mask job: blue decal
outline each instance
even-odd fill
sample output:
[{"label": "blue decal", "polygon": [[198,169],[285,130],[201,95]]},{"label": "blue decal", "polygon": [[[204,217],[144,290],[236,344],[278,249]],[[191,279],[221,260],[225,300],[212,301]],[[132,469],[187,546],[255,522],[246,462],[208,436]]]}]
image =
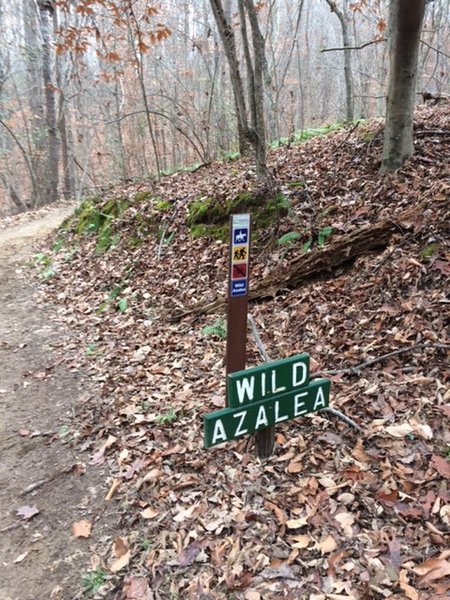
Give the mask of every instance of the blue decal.
[{"label": "blue decal", "polygon": [[231,296],[233,297],[242,296],[247,294],[247,279],[243,280],[235,281],[231,281]]},{"label": "blue decal", "polygon": [[242,228],[238,229],[234,229],[233,232],[233,243],[234,245],[239,244],[247,244],[248,242],[248,229],[246,228]]}]

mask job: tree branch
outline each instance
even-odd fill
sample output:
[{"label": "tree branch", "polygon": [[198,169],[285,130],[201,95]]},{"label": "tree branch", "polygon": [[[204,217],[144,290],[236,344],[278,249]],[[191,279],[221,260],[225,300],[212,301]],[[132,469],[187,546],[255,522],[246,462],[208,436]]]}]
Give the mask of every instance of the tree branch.
[{"label": "tree branch", "polygon": [[387,40],[387,38],[381,38],[376,40],[372,40],[363,44],[359,46],[334,47],[332,48],[324,48],[319,51],[322,53],[336,51],[356,50],[360,50],[368,46],[382,42],[388,41]]},{"label": "tree branch", "polygon": [[23,156],[27,166],[29,172],[33,190],[36,196],[38,192],[37,183],[35,177],[34,171],[29,157],[24,147],[20,141],[10,127],[0,118],[0,123],[8,132],[16,143],[20,150]]},{"label": "tree branch", "polygon": [[427,42],[425,40],[421,39],[420,42],[437,53],[442,55],[450,59],[450,55],[445,53],[431,45]]},{"label": "tree branch", "polygon": [[411,352],[415,350],[431,348],[442,349],[450,349],[450,344],[432,343],[419,343],[406,348],[402,348],[374,358],[355,366],[341,369],[331,370],[323,370],[312,374],[310,378],[317,378],[325,375],[350,374],[355,375],[359,375],[361,370],[372,365],[382,361],[404,353]]}]

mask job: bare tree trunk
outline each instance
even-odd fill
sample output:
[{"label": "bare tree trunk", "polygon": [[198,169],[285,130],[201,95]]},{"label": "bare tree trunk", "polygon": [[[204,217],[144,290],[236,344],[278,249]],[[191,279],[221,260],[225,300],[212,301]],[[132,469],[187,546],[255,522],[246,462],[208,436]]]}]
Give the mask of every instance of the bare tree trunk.
[{"label": "bare tree trunk", "polygon": [[[57,56],[55,61],[56,81],[59,90],[58,117],[57,121],[59,134],[61,143],[61,154],[63,173],[63,195],[65,199],[69,199],[75,197],[75,189],[73,167],[73,160],[71,160],[70,136],[68,131],[67,114],[67,105],[64,91],[65,85],[63,69],[64,67],[64,61],[62,56]],[[53,16],[53,27],[56,32],[59,26],[58,19],[58,13],[55,9]]]},{"label": "bare tree trunk", "polygon": [[127,180],[129,175],[128,176],[127,162],[124,144],[122,128],[122,122],[120,118],[121,109],[119,97],[119,84],[118,77],[117,73],[116,76],[113,95],[114,95],[115,112],[117,121],[117,136],[119,148],[119,157],[120,167],[122,174],[123,180]]},{"label": "bare tree trunk", "polygon": [[38,4],[40,17],[40,23],[42,38],[42,72],[45,96],[47,139],[48,147],[45,192],[45,197],[40,200],[44,202],[55,202],[58,198],[58,168],[59,148],[57,130],[55,99],[55,87],[52,81],[52,52],[51,47],[53,35],[53,17],[54,5],[52,0],[38,0]]},{"label": "bare tree trunk", "polygon": [[258,16],[254,5],[253,0],[244,0],[248,15],[251,27],[254,59],[253,76],[254,92],[253,90],[254,98],[251,105],[252,111],[252,137],[251,141],[255,150],[257,175],[259,180],[265,180],[268,175],[266,159],[266,141],[265,126],[264,103],[264,85],[263,76],[265,69],[265,42],[259,26]]},{"label": "bare tree trunk", "polygon": [[210,2],[217,27],[224,49],[228,64],[235,103],[238,129],[239,152],[243,155],[249,154],[247,111],[244,90],[237,53],[236,44],[233,28],[225,13],[221,0],[210,0]]},{"label": "bare tree trunk", "polygon": [[413,118],[415,102],[420,37],[424,15],[426,0],[391,0],[389,16],[390,70],[387,101],[384,140],[381,173],[396,171],[414,151],[413,140]]},{"label": "bare tree trunk", "polygon": [[351,45],[348,22],[348,14],[345,6],[343,11],[339,9],[333,0],[325,0],[330,7],[331,11],[335,13],[340,23],[342,35],[344,51],[344,73],[346,96],[346,120],[349,122],[353,121],[354,117],[354,91],[351,61],[351,50],[349,49]]}]

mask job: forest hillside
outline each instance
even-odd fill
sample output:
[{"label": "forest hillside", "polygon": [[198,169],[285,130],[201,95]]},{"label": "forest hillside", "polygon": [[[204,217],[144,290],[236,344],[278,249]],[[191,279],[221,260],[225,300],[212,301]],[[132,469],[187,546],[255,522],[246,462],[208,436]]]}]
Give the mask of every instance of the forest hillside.
[{"label": "forest hillside", "polygon": [[[450,108],[443,103],[417,111],[415,125],[416,152],[403,168],[392,175],[378,175],[382,132],[377,120],[319,135],[302,143],[285,143],[269,153],[268,164],[278,190],[275,203],[270,190],[258,188],[251,165],[241,159],[218,162],[152,182],[116,187],[83,202],[61,228],[50,246],[34,256],[35,273],[43,282],[39,301],[56,304],[55,315],[73,331],[73,342],[64,348],[71,369],[85,372],[100,390],[80,404],[70,426],[73,443],[89,454],[89,470],[105,466],[110,474],[103,484],[106,501],[116,505],[115,536],[93,531],[85,559],[103,573],[95,590],[99,597],[130,599],[184,598],[265,600],[270,598],[351,599],[383,598],[421,600],[447,598],[450,588],[449,530],[450,412],[448,315],[450,150]],[[202,416],[225,406],[225,306],[228,258],[227,211],[255,212],[256,226],[251,255],[250,311],[269,357],[276,359],[307,351],[311,357],[311,372],[332,378],[330,405],[351,419],[350,423],[323,411],[277,426],[275,454],[265,462],[256,459],[248,436],[208,450],[203,449]],[[248,367],[263,361],[253,338],[248,339]]]}]

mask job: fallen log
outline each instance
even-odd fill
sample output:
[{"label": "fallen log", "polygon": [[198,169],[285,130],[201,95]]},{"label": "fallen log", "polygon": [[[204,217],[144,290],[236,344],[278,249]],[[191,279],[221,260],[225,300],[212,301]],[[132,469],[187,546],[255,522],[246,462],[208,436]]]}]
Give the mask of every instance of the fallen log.
[{"label": "fallen log", "polygon": [[[296,288],[303,282],[324,273],[330,273],[336,268],[358,257],[386,248],[393,234],[403,229],[400,221],[388,220],[361,228],[344,235],[337,237],[325,248],[316,250],[308,254],[296,257],[290,264],[287,270],[269,275],[257,283],[250,289],[249,300],[260,300],[273,297],[283,290]],[[168,317],[170,321],[177,321],[187,316],[197,316],[214,313],[225,308],[227,300],[225,296],[211,301],[197,303],[183,311],[172,314]]]}]

